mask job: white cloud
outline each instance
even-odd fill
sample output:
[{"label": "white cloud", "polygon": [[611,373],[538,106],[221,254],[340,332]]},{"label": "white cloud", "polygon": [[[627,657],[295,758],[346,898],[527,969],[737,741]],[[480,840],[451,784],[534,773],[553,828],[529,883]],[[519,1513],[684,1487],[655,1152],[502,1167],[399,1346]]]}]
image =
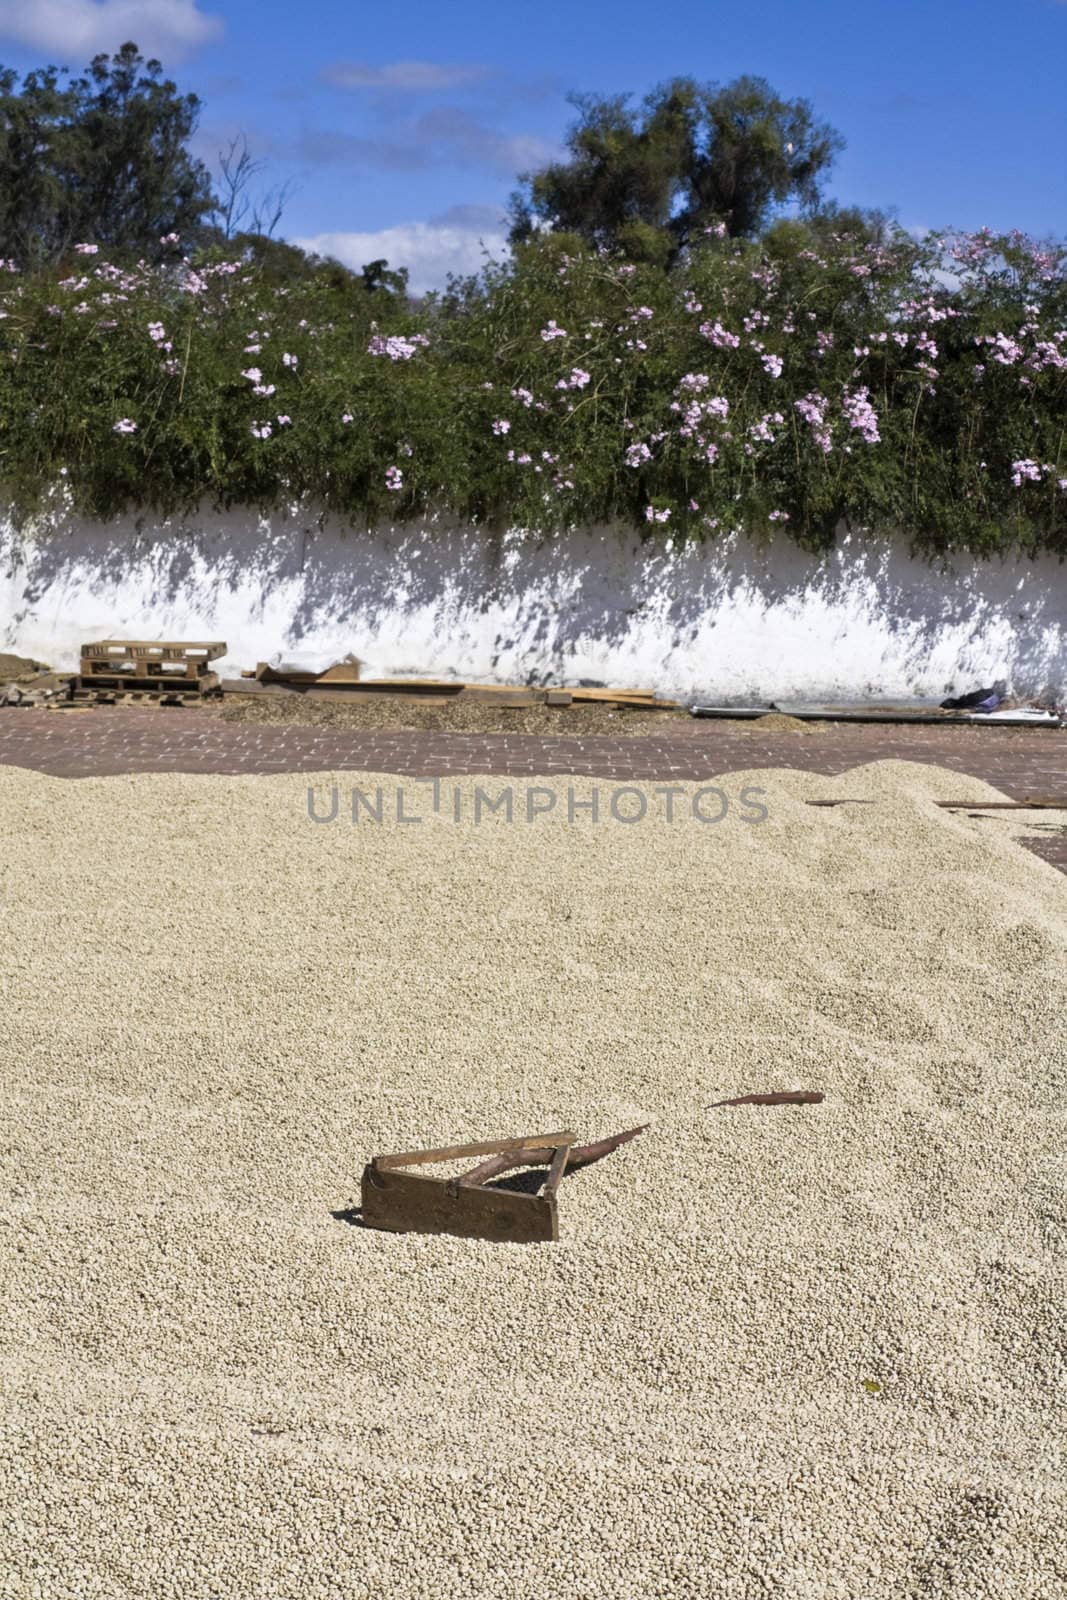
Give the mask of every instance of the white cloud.
[{"label": "white cloud", "polygon": [[484,79],[490,72],[489,67],[474,65],[453,65],[416,61],[402,61],[375,67],[361,63],[338,62],[322,70],[322,78],[341,89],[388,91],[411,93],[450,90]]},{"label": "white cloud", "polygon": [[114,51],[132,39],[147,56],[158,56],[169,62],[222,35],[222,19],[199,11],[195,0],[30,0],[0,0],[0,36],[30,47],[59,54],[78,67],[93,53]]},{"label": "white cloud", "polygon": [[393,268],[408,267],[410,288],[418,294],[444,285],[449,273],[464,274],[479,270],[484,263],[486,248],[496,260],[507,254],[508,248],[503,216],[493,208],[463,206],[427,222],[414,221],[373,232],[330,232],[294,240],[303,249],[335,258],[356,271],[368,262],[385,257]]},{"label": "white cloud", "polygon": [[540,167],[557,155],[557,148],[534,136],[509,134],[482,124],[455,106],[439,106],[406,123],[388,137],[357,135],[330,129],[305,129],[296,143],[296,158],[313,166],[341,165],[363,170],[374,169],[402,172],[422,170],[443,165],[478,168],[512,178],[518,173]]}]

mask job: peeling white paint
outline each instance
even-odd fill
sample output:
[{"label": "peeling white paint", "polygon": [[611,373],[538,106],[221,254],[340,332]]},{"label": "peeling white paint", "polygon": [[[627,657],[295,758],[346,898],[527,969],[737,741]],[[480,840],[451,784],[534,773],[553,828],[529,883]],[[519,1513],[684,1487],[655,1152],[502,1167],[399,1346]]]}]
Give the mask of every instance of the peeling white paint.
[{"label": "peeling white paint", "polygon": [[0,521],[0,648],[72,669],[83,641],[104,637],[226,639],[229,650],[221,669],[227,675],[274,657],[332,660],[354,652],[370,676],[455,676],[476,681],[575,683],[588,680],[722,702],[935,697],[1002,680],[1017,694],[1064,694],[1067,683],[1067,566],[1049,557],[988,562],[964,559],[942,570],[911,558],[904,542],[843,537],[831,558],[815,561],[781,536],[760,546],[740,538],[676,551],[626,533],[595,529],[550,539],[439,523],[356,532],[291,511],[262,516],[240,510],[165,521],[131,518],[95,525],[58,512],[28,534]]}]

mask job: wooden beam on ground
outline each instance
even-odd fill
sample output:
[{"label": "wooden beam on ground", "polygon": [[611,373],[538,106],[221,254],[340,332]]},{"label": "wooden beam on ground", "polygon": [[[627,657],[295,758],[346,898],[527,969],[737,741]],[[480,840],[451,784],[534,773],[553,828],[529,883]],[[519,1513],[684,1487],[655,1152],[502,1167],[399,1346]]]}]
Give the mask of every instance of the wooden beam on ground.
[{"label": "wooden beam on ground", "polygon": [[401,1167],[445,1162],[471,1156],[500,1154],[532,1150],[549,1150],[561,1144],[569,1146],[575,1142],[577,1135],[568,1129],[545,1134],[521,1136],[506,1139],[463,1144],[377,1156],[372,1163],[377,1170],[390,1170]]},{"label": "wooden beam on ground", "polygon": [[[1031,796],[1021,800],[993,801],[980,799],[962,800],[940,800],[932,802],[939,808],[953,810],[1039,810],[1044,809],[1067,810],[1067,795],[1061,796]],[[811,807],[827,808],[845,805],[858,805],[879,804],[877,799],[866,797],[846,797],[827,799],[809,799],[804,802]]]}]

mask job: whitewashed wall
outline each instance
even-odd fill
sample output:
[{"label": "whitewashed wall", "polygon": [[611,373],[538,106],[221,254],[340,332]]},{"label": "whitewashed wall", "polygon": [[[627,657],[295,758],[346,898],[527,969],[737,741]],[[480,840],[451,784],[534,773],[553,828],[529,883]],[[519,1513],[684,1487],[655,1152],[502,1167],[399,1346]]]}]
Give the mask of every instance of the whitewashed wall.
[{"label": "whitewashed wall", "polygon": [[1063,693],[1067,680],[1067,566],[1052,560],[983,563],[966,560],[943,572],[910,558],[904,543],[843,539],[833,558],[817,563],[780,538],[759,547],[741,540],[675,552],[626,534],[596,530],[549,540],[512,532],[496,539],[485,532],[442,524],[356,533],[294,513],[206,513],[185,523],[126,519],[102,526],[57,514],[30,535],[0,521],[0,648],[73,668],[80,642],[106,636],[226,639],[225,674],[279,655],[325,661],[354,651],[370,676],[449,675],[484,681],[573,683],[588,680],[720,701],[934,697],[1003,679],[1020,694]]}]

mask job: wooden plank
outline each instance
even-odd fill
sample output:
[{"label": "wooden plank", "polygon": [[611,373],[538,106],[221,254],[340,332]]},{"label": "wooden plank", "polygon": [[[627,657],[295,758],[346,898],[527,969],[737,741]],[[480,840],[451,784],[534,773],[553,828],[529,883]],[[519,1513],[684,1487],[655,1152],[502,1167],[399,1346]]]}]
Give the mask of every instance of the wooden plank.
[{"label": "wooden plank", "polygon": [[455,1235],[459,1237],[518,1243],[551,1242],[558,1238],[558,1214],[555,1196],[497,1189],[450,1187],[447,1183],[415,1173],[382,1169],[371,1162],[364,1169],[361,1189],[363,1222],[368,1226],[389,1231]]},{"label": "wooden plank", "polygon": [[1020,810],[1043,809],[1067,810],[1067,796],[1029,796],[1019,801],[996,801],[982,800],[960,801],[940,801],[934,802],[938,807],[946,809],[989,810]]},{"label": "wooden plank", "polygon": [[360,682],[359,667],[351,663],[341,663],[327,669],[318,675],[314,681],[319,684],[326,684],[355,685]]},{"label": "wooden plank", "polygon": [[575,689],[570,691],[575,704],[590,703],[608,706],[616,705],[637,709],[675,711],[681,709],[680,703],[672,700],[658,699],[650,692],[646,693],[637,691],[590,691]]},{"label": "wooden plank", "polygon": [[546,1134],[522,1136],[499,1140],[460,1144],[444,1147],[375,1156],[372,1164],[380,1171],[409,1166],[437,1163],[473,1156],[494,1154],[529,1149],[550,1149],[562,1144],[569,1146],[576,1141],[577,1135],[573,1131],[565,1130]]},{"label": "wooden plank", "polygon": [[[284,693],[296,694],[313,701],[334,703],[351,707],[360,703],[369,704],[372,697],[361,693],[361,685],[323,685],[316,682],[309,685],[286,685],[270,683],[262,686],[265,690],[278,690]],[[416,698],[419,705],[448,705],[453,703],[454,697],[440,694],[421,694]]]},{"label": "wooden plank", "polygon": [[265,663],[258,663],[255,678],[261,682],[305,689],[312,687],[332,692],[354,694],[392,694],[412,696],[454,697],[459,695],[464,686],[461,681],[453,680],[362,679],[351,664],[342,668],[350,676],[334,676],[335,669],[329,669],[324,673],[278,670]]},{"label": "wooden plank", "polygon": [[255,696],[296,697],[308,691],[279,683],[263,682],[254,678],[242,678],[236,679],[222,679],[220,686],[224,694],[230,694]]},{"label": "wooden plank", "polygon": [[516,709],[528,707],[544,703],[546,697],[544,691],[514,687],[465,684],[462,688],[458,697],[462,701],[469,701],[494,708]]},{"label": "wooden plank", "polygon": [[83,674],[72,677],[72,692],[112,692],[123,693],[141,691],[157,695],[181,694],[196,697],[214,692],[218,687],[219,681],[217,673],[206,671],[192,678],[169,674],[147,676],[122,672]]},{"label": "wooden plank", "polygon": [[[1061,796],[1029,796],[1019,801],[993,801],[980,799],[964,800],[944,800],[934,801],[935,806],[942,809],[991,810],[1009,811],[1050,809],[1055,810],[1067,810],[1067,795]],[[876,799],[852,797],[828,799],[809,799],[805,803],[811,807],[827,808],[845,805],[863,805],[880,803]]]},{"label": "wooden plank", "polygon": [[273,668],[267,663],[259,662],[253,676],[259,681],[304,688],[312,686],[342,689],[357,693],[476,699],[490,705],[505,705],[510,708],[546,703],[560,705],[575,703],[615,704],[650,709],[678,709],[678,702],[657,699],[652,691],[636,690],[553,688],[548,689],[504,684],[471,683],[456,679],[370,679],[362,677],[357,663],[338,663],[321,673]]},{"label": "wooden plank", "polygon": [[225,656],[227,646],[224,641],[156,641],[134,640],[103,640],[81,645],[81,659],[123,659],[184,660],[192,656],[206,662]]},{"label": "wooden plank", "polygon": [[554,1198],[567,1165],[570,1149],[568,1145],[561,1145],[556,1147],[544,1186],[543,1194]]},{"label": "wooden plank", "polygon": [[638,701],[645,703],[653,701],[655,697],[653,691],[601,688],[572,687],[569,691],[574,701]]}]

